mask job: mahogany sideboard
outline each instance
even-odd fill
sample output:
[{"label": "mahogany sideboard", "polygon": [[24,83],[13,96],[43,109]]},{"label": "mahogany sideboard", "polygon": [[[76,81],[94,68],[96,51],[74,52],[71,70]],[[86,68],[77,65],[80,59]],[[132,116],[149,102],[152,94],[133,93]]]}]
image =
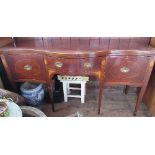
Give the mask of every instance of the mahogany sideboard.
[{"label": "mahogany sideboard", "polygon": [[[135,116],[138,110],[147,86],[155,61],[155,57],[154,53],[150,51],[130,50],[113,50],[109,51],[97,50],[83,50],[85,51],[77,50],[53,50],[38,49],[18,48],[0,48],[1,59],[9,79],[12,86],[16,91],[16,87],[15,82],[31,81],[32,82],[40,82],[45,83],[47,89],[52,100],[52,94],[51,92],[53,88],[52,77],[59,74],[62,75],[80,75],[93,76],[97,79],[99,83],[98,104],[98,113],[100,114],[103,86],[106,85],[110,86],[113,85],[124,85],[140,87],[141,88],[139,92],[135,106],[134,114]],[[52,101],[52,108],[54,112],[54,104]]]}]

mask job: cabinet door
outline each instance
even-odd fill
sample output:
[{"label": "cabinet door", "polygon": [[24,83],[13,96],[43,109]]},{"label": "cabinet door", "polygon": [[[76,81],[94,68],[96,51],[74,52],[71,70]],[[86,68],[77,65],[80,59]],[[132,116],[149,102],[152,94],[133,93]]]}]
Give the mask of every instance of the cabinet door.
[{"label": "cabinet door", "polygon": [[143,56],[109,56],[107,57],[106,74],[106,82],[116,82],[121,84],[122,83],[138,83],[143,83],[144,78],[147,67],[148,62],[148,58]]},{"label": "cabinet door", "polygon": [[42,80],[42,81],[46,80],[46,75],[44,63],[43,56],[38,54],[17,54],[19,55],[11,54],[7,54],[9,55],[5,55],[6,60],[10,69],[14,80],[28,79],[37,80]]}]

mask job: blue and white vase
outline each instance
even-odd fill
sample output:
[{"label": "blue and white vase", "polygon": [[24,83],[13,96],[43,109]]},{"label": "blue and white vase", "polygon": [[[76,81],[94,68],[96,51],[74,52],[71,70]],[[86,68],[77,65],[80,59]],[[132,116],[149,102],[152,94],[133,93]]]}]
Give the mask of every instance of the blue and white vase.
[{"label": "blue and white vase", "polygon": [[22,84],[20,88],[21,92],[21,95],[25,97],[28,101],[30,103],[28,104],[32,106],[36,106],[40,104],[41,104],[44,98],[44,93],[43,84],[38,84],[26,82]]}]

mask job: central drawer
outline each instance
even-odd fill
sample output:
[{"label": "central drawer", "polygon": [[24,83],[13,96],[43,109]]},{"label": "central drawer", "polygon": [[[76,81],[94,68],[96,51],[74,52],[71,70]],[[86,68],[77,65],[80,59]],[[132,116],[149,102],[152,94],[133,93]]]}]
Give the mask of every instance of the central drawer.
[{"label": "central drawer", "polygon": [[144,78],[148,63],[148,58],[143,56],[109,56],[107,57],[106,74],[106,82],[117,82],[124,83],[122,82],[129,83],[142,83],[144,79]]},{"label": "central drawer", "polygon": [[101,65],[105,64],[105,57],[103,58],[104,57],[84,58],[65,58],[51,57],[47,56],[46,59],[47,65],[49,69],[53,69],[54,70],[58,73],[60,72],[61,73],[67,74],[82,75],[83,73],[83,75],[87,74],[86,75],[91,73],[91,75],[93,71],[99,71],[101,69]]}]

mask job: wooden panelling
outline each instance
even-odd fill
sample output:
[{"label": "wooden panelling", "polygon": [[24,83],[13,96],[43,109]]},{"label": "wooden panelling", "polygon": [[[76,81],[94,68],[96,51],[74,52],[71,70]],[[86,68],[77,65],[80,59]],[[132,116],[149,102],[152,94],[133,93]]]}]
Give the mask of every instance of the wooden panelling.
[{"label": "wooden panelling", "polygon": [[43,38],[44,48],[49,50],[50,49],[54,48],[52,46],[52,40],[49,36],[49,38]]},{"label": "wooden panelling", "polygon": [[70,48],[74,50],[79,49],[80,45],[79,47],[79,38],[77,37],[71,37],[70,40]]},{"label": "wooden panelling", "polygon": [[133,37],[135,38],[131,38],[129,46],[129,49],[139,49],[148,48],[149,44],[150,38],[144,37]]},{"label": "wooden panelling", "polygon": [[100,45],[99,47],[100,42],[99,38],[90,38],[90,48],[91,50],[95,50],[99,49]]},{"label": "wooden panelling", "polygon": [[114,50],[119,49],[119,43],[120,39],[118,38],[110,38],[109,50]]},{"label": "wooden panelling", "polygon": [[129,47],[130,39],[128,38],[122,38],[124,37],[120,38],[119,45],[119,49],[129,49]]},{"label": "wooden panelling", "polygon": [[82,50],[89,50],[90,48],[90,38],[84,37],[83,38],[79,38],[79,49]]},{"label": "wooden panelling", "polygon": [[61,49],[62,47],[62,42],[61,37],[53,37],[52,39],[51,37],[52,47],[54,49]]},{"label": "wooden panelling", "polygon": [[18,37],[20,38],[16,37],[15,40],[16,46],[19,47],[24,47],[35,48],[39,48],[43,49],[44,47],[42,38],[36,37]]},{"label": "wooden panelling", "polygon": [[70,49],[70,38],[68,37],[65,38],[64,36],[62,39],[61,37],[61,42],[62,46],[61,44],[62,49]]},{"label": "wooden panelling", "polygon": [[100,38],[99,40],[100,44],[99,45],[99,49],[101,49],[105,50],[109,49],[110,42],[110,38],[106,37],[108,38]]},{"label": "wooden panelling", "polygon": [[9,37],[0,37],[0,47],[2,47],[6,46],[4,47],[9,46],[13,46],[14,40],[13,38]]},{"label": "wooden panelling", "polygon": [[65,37],[46,37],[42,38],[28,37],[17,37],[15,39],[17,47],[31,47],[49,49],[65,49],[78,50],[76,49],[85,50],[105,50],[128,49],[144,49],[148,48],[150,40],[150,38],[148,37],[114,37],[110,38],[106,37]]}]

